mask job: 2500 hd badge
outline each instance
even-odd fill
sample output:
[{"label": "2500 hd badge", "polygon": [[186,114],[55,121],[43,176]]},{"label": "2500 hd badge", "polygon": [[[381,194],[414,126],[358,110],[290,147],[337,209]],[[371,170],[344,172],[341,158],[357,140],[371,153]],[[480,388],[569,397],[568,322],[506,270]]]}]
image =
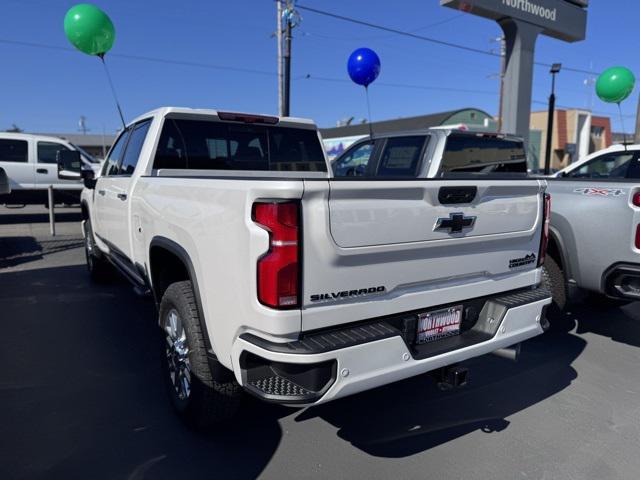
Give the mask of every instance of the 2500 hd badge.
[{"label": "2500 hd badge", "polygon": [[342,298],[344,298],[367,295],[384,292],[387,289],[383,286],[379,286],[377,287],[373,287],[354,290],[348,290],[337,292],[326,293],[318,294],[312,294],[309,299],[313,302],[325,300],[336,300]]}]

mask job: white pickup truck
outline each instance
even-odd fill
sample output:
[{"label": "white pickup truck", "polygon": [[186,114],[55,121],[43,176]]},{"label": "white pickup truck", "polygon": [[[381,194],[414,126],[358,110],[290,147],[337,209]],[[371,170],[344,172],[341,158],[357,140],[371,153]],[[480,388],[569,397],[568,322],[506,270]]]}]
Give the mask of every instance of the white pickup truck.
[{"label": "white pickup truck", "polygon": [[[23,133],[0,132],[0,197],[0,204],[47,204],[47,190],[50,185],[54,186],[56,203],[60,202],[77,204],[79,200],[82,184],[77,176],[66,178],[59,178],[56,162],[58,152],[76,151],[80,154],[79,158],[85,168],[97,171],[100,163],[79,147],[61,138]],[[8,181],[4,187],[3,178]]]},{"label": "white pickup truck", "polygon": [[[456,363],[494,351],[509,354],[509,348],[544,331],[544,309],[551,297],[540,285],[549,213],[544,181],[521,176],[501,177],[482,176],[426,179],[404,178],[333,178],[315,124],[306,120],[183,108],[161,108],[136,118],[116,140],[97,179],[83,172],[86,188],[82,193],[83,227],[89,272],[96,281],[105,277],[109,265],[117,267],[140,291],[149,291],[155,298],[166,349],[164,364],[169,395],[179,414],[197,426],[206,426],[234,415],[242,390],[265,400],[290,405],[318,404],[426,372],[439,370],[443,386],[463,384],[467,371]],[[401,162],[401,151],[391,157]]]}]

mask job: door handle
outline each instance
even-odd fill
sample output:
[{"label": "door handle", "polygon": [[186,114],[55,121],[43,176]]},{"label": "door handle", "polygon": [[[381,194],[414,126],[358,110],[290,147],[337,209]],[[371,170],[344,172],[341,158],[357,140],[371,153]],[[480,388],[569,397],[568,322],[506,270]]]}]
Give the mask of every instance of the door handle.
[{"label": "door handle", "polygon": [[43,168],[38,168],[36,171],[37,173],[42,174],[47,174],[48,172],[48,170]]},{"label": "door handle", "polygon": [[123,201],[126,201],[127,197],[127,194],[119,193],[121,194],[117,194],[117,198],[118,198]]},{"label": "door handle", "polygon": [[98,194],[104,196],[106,192],[104,191],[106,190],[98,190]]}]

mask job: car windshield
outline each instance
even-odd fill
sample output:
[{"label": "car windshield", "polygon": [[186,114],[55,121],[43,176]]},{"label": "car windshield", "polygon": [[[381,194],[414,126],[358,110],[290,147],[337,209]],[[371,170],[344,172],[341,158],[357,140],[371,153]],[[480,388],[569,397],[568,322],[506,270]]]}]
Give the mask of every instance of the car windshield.
[{"label": "car windshield", "polygon": [[81,154],[87,161],[91,163],[96,164],[100,163],[100,160],[97,159],[87,152],[82,148],[74,144],[70,144],[74,147],[73,148],[80,152]]}]

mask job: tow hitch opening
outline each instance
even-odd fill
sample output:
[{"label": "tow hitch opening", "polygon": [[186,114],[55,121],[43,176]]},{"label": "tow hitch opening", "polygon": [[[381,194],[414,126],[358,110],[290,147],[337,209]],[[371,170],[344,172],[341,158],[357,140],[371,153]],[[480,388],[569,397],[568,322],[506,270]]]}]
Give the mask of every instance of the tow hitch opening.
[{"label": "tow hitch opening", "polygon": [[468,368],[457,365],[453,365],[440,368],[435,373],[438,388],[443,391],[445,391],[463,387],[467,385],[469,377],[469,372]]}]

